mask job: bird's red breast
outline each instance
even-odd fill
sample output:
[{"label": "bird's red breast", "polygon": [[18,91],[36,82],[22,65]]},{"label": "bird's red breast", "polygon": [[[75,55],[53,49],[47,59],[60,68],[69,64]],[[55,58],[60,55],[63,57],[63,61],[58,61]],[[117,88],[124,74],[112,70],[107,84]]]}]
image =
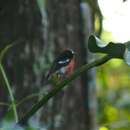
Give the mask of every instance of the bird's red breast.
[{"label": "bird's red breast", "polygon": [[73,58],[67,66],[66,75],[69,76],[71,75],[74,69],[75,65],[75,59]]}]

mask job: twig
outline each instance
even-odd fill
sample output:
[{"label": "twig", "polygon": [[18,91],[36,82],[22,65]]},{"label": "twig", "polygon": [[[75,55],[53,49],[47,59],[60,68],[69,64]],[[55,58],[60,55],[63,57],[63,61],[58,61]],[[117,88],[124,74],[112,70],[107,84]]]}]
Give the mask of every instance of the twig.
[{"label": "twig", "polygon": [[4,102],[0,102],[0,106],[9,106],[9,104]]}]

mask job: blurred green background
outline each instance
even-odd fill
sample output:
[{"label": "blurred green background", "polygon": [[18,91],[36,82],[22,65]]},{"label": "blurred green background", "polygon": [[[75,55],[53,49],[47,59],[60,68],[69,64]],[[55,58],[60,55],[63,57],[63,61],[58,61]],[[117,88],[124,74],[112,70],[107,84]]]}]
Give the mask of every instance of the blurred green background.
[{"label": "blurred green background", "polygon": [[[130,67],[125,63],[122,60],[114,59],[107,63],[97,68],[96,80],[97,86],[98,107],[97,114],[98,114],[97,119],[98,123],[101,125],[99,130],[129,130],[130,128]],[[129,1],[125,2],[127,3],[122,3],[122,1],[117,1],[119,0],[113,1],[111,0],[107,1],[103,0],[99,0],[101,10],[103,15],[104,15],[104,19],[103,23],[104,23],[103,31],[101,37],[101,39],[107,43],[108,42],[113,41],[121,43],[121,42],[128,41],[130,37],[129,33],[130,29],[128,27],[128,22],[130,19],[130,15],[128,14],[130,5]]]}]

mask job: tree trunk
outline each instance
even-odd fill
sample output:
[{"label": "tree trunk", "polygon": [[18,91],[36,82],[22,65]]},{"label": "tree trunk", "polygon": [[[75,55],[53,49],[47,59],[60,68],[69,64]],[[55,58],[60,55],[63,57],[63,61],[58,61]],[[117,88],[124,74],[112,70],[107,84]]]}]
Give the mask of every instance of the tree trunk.
[{"label": "tree trunk", "polygon": [[[41,17],[40,11],[35,0],[28,0],[24,1],[20,0],[5,0],[7,1],[1,0],[0,3],[0,51],[8,44],[17,43],[7,54],[4,63],[8,77],[12,87],[15,93],[15,97],[18,102],[27,96],[32,94],[38,92],[38,90],[42,91],[41,76],[47,65],[46,63],[49,62],[62,51],[67,48],[72,48],[76,53],[76,68],[85,63],[87,63],[90,57],[87,50],[87,39],[89,35],[93,29],[92,13],[89,5],[84,5],[80,7],[80,0],[47,0],[47,10],[46,12],[48,24],[42,28],[42,22],[43,14]],[[48,102],[48,104],[39,113],[42,123],[44,123],[47,128],[51,130],[95,130],[95,113],[96,109],[95,104],[95,95],[94,74],[93,70],[88,72],[89,73],[85,73],[79,78],[72,83],[70,88],[66,88],[60,93]],[[32,105],[37,101],[36,96],[18,106],[17,110],[19,114],[19,118],[29,110]],[[0,81],[0,101],[7,102],[7,91],[4,83]],[[1,107],[0,112],[0,117],[2,119],[3,113],[6,109],[3,107]],[[44,93],[52,86],[45,86],[43,89]],[[84,6],[85,8],[88,13],[84,14]],[[85,22],[85,18],[87,19]]]},{"label": "tree trunk", "polygon": [[[39,80],[39,76],[41,72],[39,66],[40,66],[39,59],[41,58],[43,47],[43,27],[42,27],[40,11],[35,0],[25,0],[27,1],[15,0],[12,1],[8,0],[1,0],[0,3],[0,50],[1,50],[8,45],[11,44],[18,43],[12,47],[8,52],[4,61],[4,67],[7,73],[8,78],[15,93],[15,97],[17,102],[21,101],[21,99],[25,98],[25,97],[34,93],[38,92],[39,86],[41,86]],[[34,98],[19,105],[17,109],[20,117],[33,105],[35,100],[36,102],[36,97],[34,97]],[[7,89],[6,92],[1,98],[5,97],[3,101],[5,102],[6,98],[8,94]],[[0,86],[2,90],[6,88],[2,83]],[[1,110],[3,109],[1,106]]]},{"label": "tree trunk", "polygon": [[[49,26],[48,30],[48,42],[49,46],[53,46],[54,54],[55,56],[59,54],[59,53],[67,48],[71,48],[72,49],[76,52],[76,67],[78,67],[83,64],[87,62],[88,62],[89,57],[90,57],[87,51],[87,39],[89,35],[92,31],[93,25],[91,13],[92,13],[90,7],[87,5],[80,7],[80,0],[68,0],[70,1],[62,0],[48,0],[47,3],[47,9]],[[72,87],[65,89],[55,97],[51,101],[45,109],[43,110],[45,114],[42,116],[42,120],[46,120],[46,124],[48,124],[50,130],[86,130],[84,129],[90,130],[94,130],[95,128],[95,120],[96,104],[95,99],[96,101],[95,95],[94,72],[92,71],[87,72],[89,73],[85,73],[79,78],[72,83]],[[90,13],[84,13],[84,7]],[[84,21],[84,18],[88,19],[86,20],[88,21]],[[86,30],[82,29],[85,28]]]}]

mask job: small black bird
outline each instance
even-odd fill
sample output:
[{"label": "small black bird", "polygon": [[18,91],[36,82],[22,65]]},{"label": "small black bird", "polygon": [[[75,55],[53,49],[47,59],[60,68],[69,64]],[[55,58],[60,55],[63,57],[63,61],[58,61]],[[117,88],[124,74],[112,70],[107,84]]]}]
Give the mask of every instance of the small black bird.
[{"label": "small black bird", "polygon": [[69,49],[68,49],[64,51],[53,61],[53,62],[51,67],[46,77],[46,79],[48,79],[55,73],[61,75],[69,76],[73,71],[75,63],[74,54],[75,54],[73,50]]}]

